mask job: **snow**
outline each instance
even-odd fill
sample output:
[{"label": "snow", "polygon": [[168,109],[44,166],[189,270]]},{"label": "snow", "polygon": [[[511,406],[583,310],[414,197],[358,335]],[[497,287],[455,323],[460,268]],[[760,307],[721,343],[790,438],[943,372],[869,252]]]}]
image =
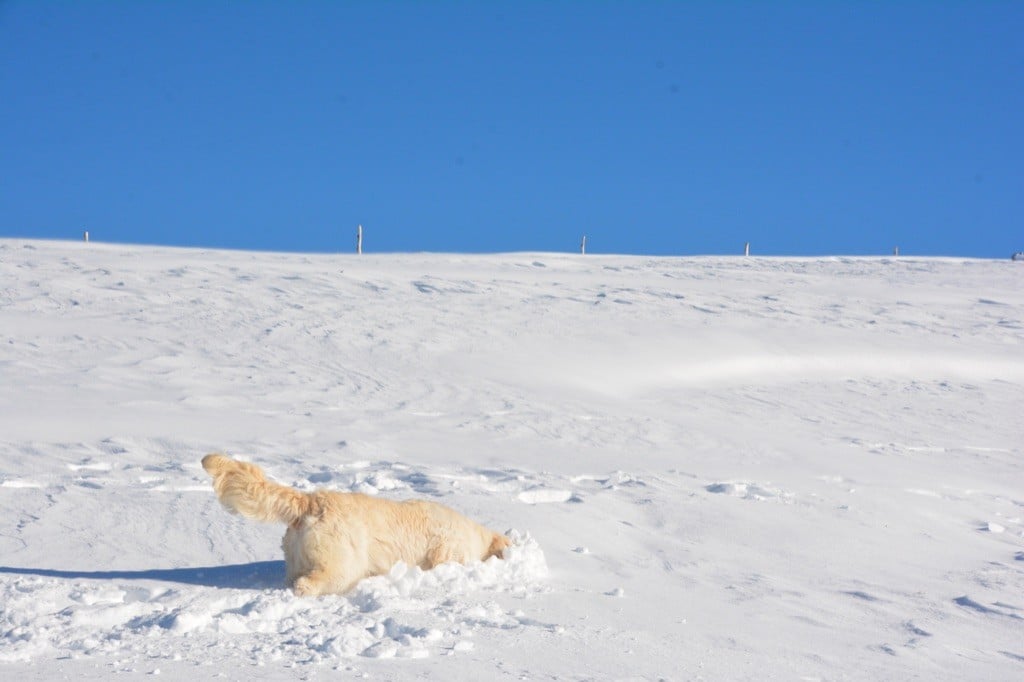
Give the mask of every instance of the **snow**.
[{"label": "snow", "polygon": [[[828,679],[1021,679],[1024,662],[1024,270],[1011,261],[923,258],[660,258],[551,254],[451,255],[427,254],[325,255],[254,253],[0,239],[0,590],[0,674],[6,679],[105,678],[118,674],[158,674],[167,679],[225,678],[308,679],[342,672],[367,678]],[[400,565],[343,596],[300,599],[283,589],[282,528],[230,516],[218,505],[198,460],[213,449],[248,458],[288,485],[438,500],[516,538],[503,560],[424,571]]]}]

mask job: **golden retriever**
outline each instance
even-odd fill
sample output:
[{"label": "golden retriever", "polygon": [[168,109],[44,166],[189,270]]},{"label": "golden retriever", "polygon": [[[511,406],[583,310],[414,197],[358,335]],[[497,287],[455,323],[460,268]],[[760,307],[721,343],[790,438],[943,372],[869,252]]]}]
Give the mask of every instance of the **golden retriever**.
[{"label": "golden retriever", "polygon": [[484,527],[441,504],[420,500],[398,502],[365,495],[321,490],[307,493],[269,481],[257,465],[232,459],[218,452],[203,457],[202,466],[213,478],[213,487],[220,501],[229,511],[261,521],[285,523],[288,527],[282,543],[286,562],[286,583],[298,595],[343,594],[363,578],[387,573],[398,560],[428,570],[445,562],[466,563],[495,556],[502,559],[504,549],[512,543],[507,537]]}]

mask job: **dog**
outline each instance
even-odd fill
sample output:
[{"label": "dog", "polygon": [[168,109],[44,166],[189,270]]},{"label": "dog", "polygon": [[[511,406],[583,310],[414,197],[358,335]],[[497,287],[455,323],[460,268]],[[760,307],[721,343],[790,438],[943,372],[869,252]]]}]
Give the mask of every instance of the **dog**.
[{"label": "dog", "polygon": [[221,453],[211,453],[202,458],[202,466],[213,478],[213,487],[222,505],[231,512],[260,521],[288,524],[282,543],[286,564],[286,584],[300,597],[347,593],[360,579],[387,573],[398,561],[427,570],[447,562],[467,563],[492,557],[503,558],[504,550],[512,544],[509,538],[485,527],[441,504],[423,500],[391,501],[361,494],[321,490],[307,493],[269,481],[257,465],[229,458]]}]

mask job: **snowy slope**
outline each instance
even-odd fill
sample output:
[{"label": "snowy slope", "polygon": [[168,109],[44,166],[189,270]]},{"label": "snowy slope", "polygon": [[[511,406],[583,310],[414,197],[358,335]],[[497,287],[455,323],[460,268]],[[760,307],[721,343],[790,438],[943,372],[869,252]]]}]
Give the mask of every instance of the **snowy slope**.
[{"label": "snowy slope", "polygon": [[[816,259],[584,257],[558,254],[314,256],[0,240],[0,674],[4,679],[105,678],[116,673],[160,673],[169,679],[326,677],[336,669],[375,678],[750,679],[1022,679],[1024,662],[1024,266],[1006,260],[827,258]],[[439,500],[518,539],[504,561],[423,572],[401,566],[344,596],[301,600],[282,589],[281,528],[231,517],[217,503],[198,460],[215,448],[251,459],[286,484]]]}]

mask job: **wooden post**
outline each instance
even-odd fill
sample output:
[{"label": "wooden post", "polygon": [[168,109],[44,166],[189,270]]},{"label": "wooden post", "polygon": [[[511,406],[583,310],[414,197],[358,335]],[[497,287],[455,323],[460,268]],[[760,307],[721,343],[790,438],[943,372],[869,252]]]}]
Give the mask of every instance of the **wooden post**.
[{"label": "wooden post", "polygon": [[357,254],[362,254],[363,227],[359,224],[357,232]]},{"label": "wooden post", "polygon": [[750,255],[750,242],[746,242],[745,244],[744,253],[745,257]]},{"label": "wooden post", "polygon": [[89,233],[90,232],[86,231],[84,233],[84,240],[85,242],[89,242]]},{"label": "wooden post", "polygon": [[584,236],[583,234],[580,246],[581,254],[581,255],[585,255],[586,251],[586,242],[587,238],[585,234]]}]

